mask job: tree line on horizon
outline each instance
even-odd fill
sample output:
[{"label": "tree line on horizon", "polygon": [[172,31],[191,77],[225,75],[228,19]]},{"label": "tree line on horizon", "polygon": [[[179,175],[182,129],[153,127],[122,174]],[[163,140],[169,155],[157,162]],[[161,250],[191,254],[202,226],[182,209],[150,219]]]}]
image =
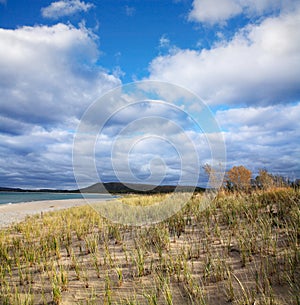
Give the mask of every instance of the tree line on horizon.
[{"label": "tree line on horizon", "polygon": [[247,191],[251,189],[262,189],[267,190],[276,187],[300,187],[300,179],[296,179],[295,181],[291,181],[287,178],[280,175],[275,175],[270,173],[265,169],[259,169],[259,173],[254,179],[252,178],[253,174],[251,170],[242,165],[238,166],[233,166],[230,170],[226,171],[224,176],[218,171],[209,164],[205,164],[203,167],[205,172],[209,177],[209,183],[212,188],[217,188],[221,186],[221,188],[232,191],[236,190],[239,191]]}]

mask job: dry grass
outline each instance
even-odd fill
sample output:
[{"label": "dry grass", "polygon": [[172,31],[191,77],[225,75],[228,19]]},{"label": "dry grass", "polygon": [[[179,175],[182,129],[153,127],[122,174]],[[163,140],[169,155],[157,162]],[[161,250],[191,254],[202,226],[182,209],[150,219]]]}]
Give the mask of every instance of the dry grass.
[{"label": "dry grass", "polygon": [[[249,194],[233,193],[229,194],[221,193],[204,211],[199,207],[200,199],[198,195],[193,197],[182,211],[160,224],[146,227],[132,227],[113,224],[100,217],[90,206],[78,207],[31,217],[22,222],[0,232],[0,304],[231,304],[300,304],[300,269],[299,265],[300,255],[299,243],[300,231],[300,191],[291,189],[274,189],[267,191],[257,191]],[[149,205],[158,198],[147,196],[134,196],[123,199],[128,203],[135,205]]]}]

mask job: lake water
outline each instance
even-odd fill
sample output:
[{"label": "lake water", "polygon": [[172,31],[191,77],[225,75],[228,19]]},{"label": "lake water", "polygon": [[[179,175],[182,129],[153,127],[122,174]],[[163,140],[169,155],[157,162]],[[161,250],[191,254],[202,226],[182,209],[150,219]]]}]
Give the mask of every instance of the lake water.
[{"label": "lake water", "polygon": [[[79,193],[68,193],[36,192],[0,192],[0,204],[10,204],[22,202],[42,201],[45,200],[54,200],[75,199],[81,199],[84,197]],[[95,199],[110,199],[113,197],[106,194],[84,194],[85,199],[86,198]]]}]

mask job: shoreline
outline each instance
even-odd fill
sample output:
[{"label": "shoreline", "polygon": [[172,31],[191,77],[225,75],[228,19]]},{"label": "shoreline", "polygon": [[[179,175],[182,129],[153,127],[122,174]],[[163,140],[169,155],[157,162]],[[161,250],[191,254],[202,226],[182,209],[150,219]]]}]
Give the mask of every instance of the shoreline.
[{"label": "shoreline", "polygon": [[[6,228],[15,223],[23,221],[27,216],[53,211],[61,210],[79,206],[88,205],[89,201],[83,198],[84,199],[75,199],[53,200],[34,201],[9,204],[0,204],[0,229]],[[97,202],[102,201],[106,201],[106,199],[96,199]]]}]

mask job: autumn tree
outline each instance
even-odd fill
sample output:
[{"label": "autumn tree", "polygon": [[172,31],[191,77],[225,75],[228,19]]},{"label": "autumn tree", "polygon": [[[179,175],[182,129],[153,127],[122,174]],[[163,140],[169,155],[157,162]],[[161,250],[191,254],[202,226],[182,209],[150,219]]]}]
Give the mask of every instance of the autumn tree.
[{"label": "autumn tree", "polygon": [[258,177],[256,179],[258,186],[264,189],[268,189],[274,186],[275,183],[274,178],[272,175],[267,172],[267,170],[263,169],[261,169],[260,168]]},{"label": "autumn tree", "polygon": [[234,166],[234,167],[230,169],[227,173],[227,185],[231,188],[239,190],[246,190],[250,188],[251,184],[251,178],[252,174],[251,170],[250,170],[243,166]]},{"label": "autumn tree", "polygon": [[256,178],[256,182],[259,187],[263,189],[269,189],[273,187],[286,187],[290,185],[289,180],[279,175],[274,175],[270,173],[265,169],[261,169],[259,170],[259,174]]}]

